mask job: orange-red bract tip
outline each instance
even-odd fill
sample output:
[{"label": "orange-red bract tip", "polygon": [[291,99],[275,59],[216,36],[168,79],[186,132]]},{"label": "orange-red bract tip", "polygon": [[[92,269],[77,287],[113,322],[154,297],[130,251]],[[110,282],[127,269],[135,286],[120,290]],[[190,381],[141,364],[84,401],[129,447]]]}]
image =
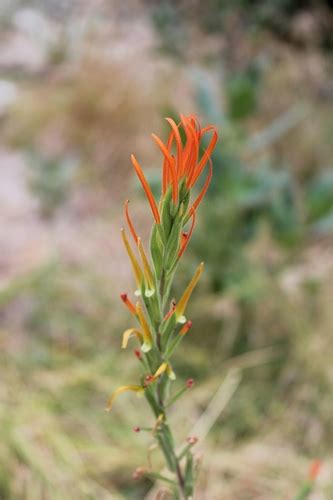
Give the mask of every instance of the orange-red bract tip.
[{"label": "orange-red bract tip", "polygon": [[138,243],[138,236],[135,229],[129,214],[128,206],[130,201],[128,198],[125,202],[125,215],[128,226],[135,242]]},{"label": "orange-red bract tip", "polygon": [[153,195],[150,187],[143,173],[142,169],[140,165],[133,154],[131,154],[131,160],[134,168],[142,185],[150,205],[155,220],[158,225],[160,222],[160,217],[157,206],[156,202]]}]

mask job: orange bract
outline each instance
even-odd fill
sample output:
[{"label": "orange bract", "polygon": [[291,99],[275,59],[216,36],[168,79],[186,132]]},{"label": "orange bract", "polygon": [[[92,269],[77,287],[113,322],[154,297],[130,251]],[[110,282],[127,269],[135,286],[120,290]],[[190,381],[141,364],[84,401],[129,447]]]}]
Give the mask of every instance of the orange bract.
[{"label": "orange bract", "polygon": [[[166,145],[156,134],[151,135],[164,157],[162,176],[162,196],[164,196],[168,188],[171,186],[173,203],[177,204],[179,197],[179,187],[181,182],[185,180],[185,186],[189,190],[196,184],[207,164],[209,168],[208,174],[205,182],[199,195],[193,204],[191,209],[196,210],[205,194],[209,186],[212,176],[212,167],[211,156],[215,148],[218,137],[216,127],[211,125],[201,128],[199,121],[192,115],[186,116],[180,115],[181,121],[177,124],[172,118],[166,118],[171,128],[171,129]],[[160,215],[157,204],[140,165],[133,154],[131,160],[148,199],[156,223],[160,224]],[[200,156],[200,149],[203,138],[211,132],[211,138],[207,147]],[[135,240],[138,240],[133,227],[129,222],[131,231]],[[128,209],[126,205],[126,217],[129,223]],[[181,135],[181,128],[184,133],[184,144]],[[171,154],[173,146],[175,150],[175,154]]]}]

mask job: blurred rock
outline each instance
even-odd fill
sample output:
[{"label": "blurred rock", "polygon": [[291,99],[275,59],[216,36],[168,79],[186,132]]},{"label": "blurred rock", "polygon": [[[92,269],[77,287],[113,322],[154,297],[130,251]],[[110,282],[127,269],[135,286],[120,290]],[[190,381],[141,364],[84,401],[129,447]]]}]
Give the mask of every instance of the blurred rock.
[{"label": "blurred rock", "polygon": [[0,82],[0,115],[1,115],[6,112],[9,107],[14,103],[18,95],[18,89],[16,84],[8,80],[1,79]]},{"label": "blurred rock", "polygon": [[45,65],[47,61],[47,53],[44,47],[31,39],[26,35],[20,33],[10,32],[2,38],[0,46],[0,70],[7,71],[22,71],[30,73],[34,73],[40,71]]}]

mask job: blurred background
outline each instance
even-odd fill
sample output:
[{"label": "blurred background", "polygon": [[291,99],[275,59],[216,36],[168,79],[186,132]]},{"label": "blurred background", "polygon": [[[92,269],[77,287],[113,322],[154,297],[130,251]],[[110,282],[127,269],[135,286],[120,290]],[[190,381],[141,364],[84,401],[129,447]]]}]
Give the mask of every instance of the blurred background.
[{"label": "blurred background", "polygon": [[[118,233],[123,221],[123,201],[130,197],[133,217],[145,239],[152,217],[130,166],[129,155],[134,151],[158,193],[161,159],[149,133],[159,133],[165,140],[168,129],[164,117],[193,112],[205,123],[217,124],[221,137],[214,156],[214,177],[208,194],[200,208],[196,231],[176,280],[180,291],[202,259],[207,268],[189,309],[194,326],[174,359],[179,385],[192,376],[197,386],[182,399],[181,410],[170,416],[179,439],[184,439],[194,427],[210,434],[196,446],[202,464],[197,497],[201,500],[264,500],[293,499],[307,478],[310,463],[319,458],[324,462],[311,499],[333,499],[333,336],[333,253],[333,5],[331,0],[121,0],[1,0],[0,5],[0,359],[0,499],[132,499],[155,498],[150,481],[131,479],[136,466],[148,464],[149,434],[134,434],[132,427],[152,424],[144,402],[126,394],[118,400],[111,414],[104,413],[106,400],[116,386],[136,382],[140,370],[131,350],[120,350],[121,331],[131,326],[129,315],[119,302],[119,293],[133,290],[132,276]],[[155,450],[149,456],[157,470],[163,460]]]}]

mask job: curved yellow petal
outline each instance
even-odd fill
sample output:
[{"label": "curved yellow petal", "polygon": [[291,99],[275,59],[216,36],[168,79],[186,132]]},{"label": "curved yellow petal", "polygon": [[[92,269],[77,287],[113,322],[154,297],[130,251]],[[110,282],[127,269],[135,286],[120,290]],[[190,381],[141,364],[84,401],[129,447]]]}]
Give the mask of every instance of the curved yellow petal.
[{"label": "curved yellow petal", "polygon": [[167,370],[168,365],[169,364],[165,362],[163,363],[162,363],[155,373],[153,377],[154,377],[154,379],[159,377],[161,375]]},{"label": "curved yellow petal", "polygon": [[170,364],[166,362],[162,363],[153,376],[154,378],[155,379],[162,375],[165,372],[171,380],[174,380],[176,378],[175,374],[172,369]]},{"label": "curved yellow petal", "polygon": [[131,391],[137,393],[138,396],[140,396],[144,393],[144,389],[142,386],[134,385],[126,385],[118,388],[112,395],[108,402],[106,410],[109,411],[111,410],[115,399],[121,394],[125,392]]},{"label": "curved yellow petal", "polygon": [[184,293],[179,301],[176,306],[175,313],[176,311],[177,322],[180,318],[182,323],[183,321],[183,317],[187,304],[194,289],[203,271],[204,265],[202,261],[198,267],[192,279],[188,285]]},{"label": "curved yellow petal", "polygon": [[139,340],[139,341],[143,342],[143,336],[141,332],[135,328],[131,328],[124,331],[126,332],[123,333],[122,342],[122,348],[126,348],[129,340],[132,335],[135,335]]}]

